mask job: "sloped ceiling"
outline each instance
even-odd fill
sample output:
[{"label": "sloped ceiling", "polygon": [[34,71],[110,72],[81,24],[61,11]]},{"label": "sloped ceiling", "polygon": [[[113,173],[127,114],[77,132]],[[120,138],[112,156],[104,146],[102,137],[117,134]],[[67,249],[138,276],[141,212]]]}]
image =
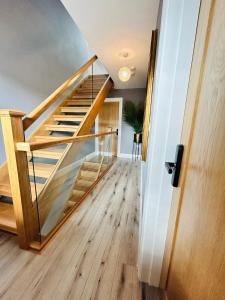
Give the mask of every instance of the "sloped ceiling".
[{"label": "sloped ceiling", "polygon": [[[150,48],[151,32],[156,26],[157,17],[159,4],[159,0],[61,0],[64,5],[86,38],[90,46],[105,66],[115,83],[115,88],[142,88],[146,86],[147,72]],[[118,71],[121,66],[136,67],[136,74],[126,83],[121,82],[118,77]],[[124,58],[119,55],[122,50],[126,50],[129,54],[128,58]]]}]

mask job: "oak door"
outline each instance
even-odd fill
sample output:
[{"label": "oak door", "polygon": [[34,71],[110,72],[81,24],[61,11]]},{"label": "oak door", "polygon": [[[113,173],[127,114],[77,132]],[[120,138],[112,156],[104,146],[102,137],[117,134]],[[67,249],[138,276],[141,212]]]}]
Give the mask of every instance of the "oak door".
[{"label": "oak door", "polygon": [[225,0],[203,0],[201,6],[190,81],[182,137],[182,142],[185,147],[185,151],[180,190],[174,192],[173,201],[179,196],[178,215],[176,221],[175,237],[167,284],[167,296],[169,300],[225,300]]},{"label": "oak door", "polygon": [[[105,101],[101,108],[99,112],[99,132],[106,132],[110,130],[114,131],[118,129],[119,127],[119,102],[117,101],[113,102],[109,102]],[[112,152],[116,157],[118,150],[118,137],[117,135],[113,135],[112,142]]]}]

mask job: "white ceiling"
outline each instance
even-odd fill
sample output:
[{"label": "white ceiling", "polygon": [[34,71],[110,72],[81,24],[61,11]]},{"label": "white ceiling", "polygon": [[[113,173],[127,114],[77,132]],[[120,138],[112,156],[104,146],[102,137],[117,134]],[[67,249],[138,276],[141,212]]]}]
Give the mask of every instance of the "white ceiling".
[{"label": "white ceiling", "polygon": [[[141,88],[146,87],[147,71],[150,48],[151,32],[154,28],[155,30],[159,4],[159,0],[61,0],[76,23],[86,38],[90,46],[98,56],[107,69],[114,81],[116,88]],[[118,69],[123,66],[136,67],[136,74],[126,83],[121,82],[118,77]],[[118,55],[125,48],[131,55],[126,59],[122,58]]]}]

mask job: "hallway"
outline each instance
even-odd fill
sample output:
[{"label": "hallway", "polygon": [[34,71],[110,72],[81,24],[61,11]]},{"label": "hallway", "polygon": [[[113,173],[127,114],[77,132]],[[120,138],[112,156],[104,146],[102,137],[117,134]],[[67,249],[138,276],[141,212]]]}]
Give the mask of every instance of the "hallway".
[{"label": "hallway", "polygon": [[108,173],[73,215],[69,219],[56,236],[40,254],[36,254],[20,249],[14,237],[0,232],[0,299],[77,299],[81,300],[92,299],[106,300],[111,299],[141,299],[140,292],[140,287],[137,276],[137,258],[139,214],[139,163],[132,163],[127,160],[119,159]]}]

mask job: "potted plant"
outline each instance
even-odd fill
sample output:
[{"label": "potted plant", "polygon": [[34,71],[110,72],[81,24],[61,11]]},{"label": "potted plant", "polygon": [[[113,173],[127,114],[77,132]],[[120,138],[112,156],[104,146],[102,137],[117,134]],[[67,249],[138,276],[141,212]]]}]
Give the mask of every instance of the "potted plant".
[{"label": "potted plant", "polygon": [[123,117],[124,115],[124,121],[132,127],[134,131],[134,141],[137,145],[138,144],[142,143],[142,132],[143,126],[144,108],[144,104],[139,102],[139,103],[135,105],[134,103],[130,101],[126,101],[124,105],[124,112]]}]

